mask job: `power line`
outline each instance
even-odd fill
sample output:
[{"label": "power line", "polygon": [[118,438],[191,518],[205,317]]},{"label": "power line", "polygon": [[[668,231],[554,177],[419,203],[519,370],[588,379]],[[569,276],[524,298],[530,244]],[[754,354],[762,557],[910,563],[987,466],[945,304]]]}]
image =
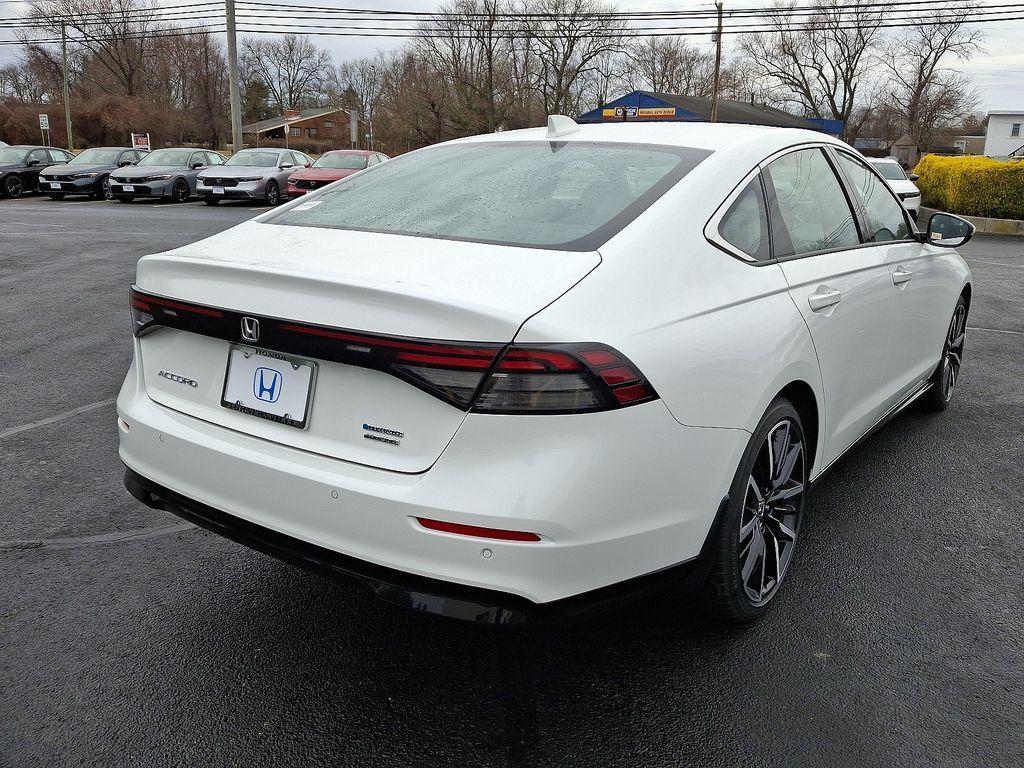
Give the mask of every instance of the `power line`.
[{"label": "power line", "polygon": [[[475,39],[474,29],[445,31],[431,28],[432,17],[415,26],[395,26],[403,22],[416,21],[408,16],[413,12],[394,12],[404,18],[392,24],[388,19],[364,19],[371,22],[378,21],[391,26],[290,23],[296,15],[273,14],[266,16],[246,16],[241,31],[251,34],[274,34],[290,32],[297,34],[337,37],[415,37],[431,39]],[[890,28],[909,26],[935,26],[957,21],[968,23],[991,23],[1020,20],[1019,16],[1007,15],[1021,12],[1024,3],[1005,3],[966,9],[941,7],[929,17],[911,17],[908,10],[897,12],[901,18],[889,18],[870,24],[871,27]],[[221,32],[223,13],[207,10],[201,13],[181,16],[144,17],[161,23],[178,20],[216,22],[216,27],[210,25],[131,31],[107,35],[83,32],[84,25],[68,24],[95,41],[138,39],[150,37],[173,37]],[[711,27],[628,26],[623,28],[581,30],[577,33],[585,37],[629,37],[704,36],[715,32]],[[832,7],[840,16],[831,23],[819,26],[805,22],[797,24],[796,29],[859,29],[866,24],[853,22],[851,9],[879,6],[916,6],[929,0],[905,0],[901,2],[866,3],[843,7]],[[514,38],[551,39],[561,37],[557,33],[545,34],[545,30],[531,30],[507,26],[507,16],[499,16],[499,24],[491,32]],[[722,29],[724,34],[753,34],[779,31],[776,24],[763,21],[759,23],[731,24]],[[3,25],[3,28],[20,29],[47,28],[46,24],[38,20],[31,20],[27,23]],[[165,14],[183,8],[218,5],[218,1],[160,8]],[[767,18],[778,21],[792,20],[792,9],[777,9],[787,13],[766,13]],[[0,40],[0,46],[21,44],[21,40]],[[31,39],[34,44],[55,43],[56,39]],[[142,23],[138,17],[122,20],[118,21]],[[246,5],[261,5],[247,0]],[[275,21],[279,17],[290,21]],[[589,14],[582,19],[591,20]]]}]

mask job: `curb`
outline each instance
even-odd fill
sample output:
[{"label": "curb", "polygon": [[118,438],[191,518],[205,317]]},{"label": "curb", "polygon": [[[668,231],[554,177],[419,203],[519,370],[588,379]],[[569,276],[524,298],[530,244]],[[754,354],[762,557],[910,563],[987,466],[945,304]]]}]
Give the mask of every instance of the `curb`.
[{"label": "curb", "polygon": [[[954,214],[972,223],[976,229],[976,234],[989,235],[1002,235],[1024,237],[1024,220],[1012,219],[1004,219],[970,216],[959,214]],[[919,221],[925,224],[931,215],[943,211],[922,206],[919,215]]]}]

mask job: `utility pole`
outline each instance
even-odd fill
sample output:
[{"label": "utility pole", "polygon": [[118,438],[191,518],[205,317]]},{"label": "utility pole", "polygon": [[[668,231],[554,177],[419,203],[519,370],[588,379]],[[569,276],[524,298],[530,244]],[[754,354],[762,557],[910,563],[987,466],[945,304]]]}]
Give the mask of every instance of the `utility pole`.
[{"label": "utility pole", "polygon": [[67,32],[66,23],[62,22],[61,27],[62,54],[63,70],[63,95],[65,116],[67,137],[67,148],[69,152],[73,151],[73,144],[72,125],[70,107],[69,76],[69,67],[67,49]]},{"label": "utility pole", "polygon": [[710,120],[713,123],[717,122],[721,69],[722,31],[723,33],[723,4],[722,0],[716,0],[717,16],[717,26],[714,38],[716,45],[715,67],[713,93]]},{"label": "utility pole", "polygon": [[240,97],[235,14],[235,0],[226,0],[226,23],[227,45],[229,76],[229,89],[233,151],[238,153],[242,148],[241,110]]}]

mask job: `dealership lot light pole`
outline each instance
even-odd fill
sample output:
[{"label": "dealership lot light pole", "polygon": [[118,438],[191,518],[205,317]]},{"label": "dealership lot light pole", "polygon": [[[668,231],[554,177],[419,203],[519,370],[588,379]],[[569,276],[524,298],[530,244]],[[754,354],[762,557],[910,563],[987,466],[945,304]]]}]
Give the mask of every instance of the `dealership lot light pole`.
[{"label": "dealership lot light pole", "polygon": [[229,78],[229,92],[231,116],[231,127],[233,151],[237,152],[242,149],[241,111],[240,98],[235,15],[235,5],[234,0],[226,0],[226,25]]},{"label": "dealership lot light pole", "polygon": [[73,144],[72,125],[70,109],[69,78],[69,69],[67,47],[67,28],[66,23],[62,22],[61,29],[62,62],[63,74],[63,86],[62,86],[66,126],[67,138],[67,148],[69,152],[73,151]]}]

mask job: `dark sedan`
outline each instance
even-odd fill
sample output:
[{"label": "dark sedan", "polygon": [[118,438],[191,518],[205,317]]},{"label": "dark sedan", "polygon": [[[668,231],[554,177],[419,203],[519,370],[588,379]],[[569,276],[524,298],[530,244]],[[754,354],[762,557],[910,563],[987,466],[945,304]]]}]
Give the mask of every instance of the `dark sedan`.
[{"label": "dark sedan", "polygon": [[24,194],[38,189],[40,171],[47,166],[57,163],[64,163],[72,159],[73,155],[65,150],[51,147],[24,145],[0,147],[0,196],[18,198]]},{"label": "dark sedan", "polygon": [[109,173],[118,168],[135,164],[147,153],[143,151],[124,147],[99,147],[84,150],[65,165],[52,166],[44,169],[40,175],[39,188],[53,199],[58,200],[70,195],[84,195],[100,199],[110,199]]}]

